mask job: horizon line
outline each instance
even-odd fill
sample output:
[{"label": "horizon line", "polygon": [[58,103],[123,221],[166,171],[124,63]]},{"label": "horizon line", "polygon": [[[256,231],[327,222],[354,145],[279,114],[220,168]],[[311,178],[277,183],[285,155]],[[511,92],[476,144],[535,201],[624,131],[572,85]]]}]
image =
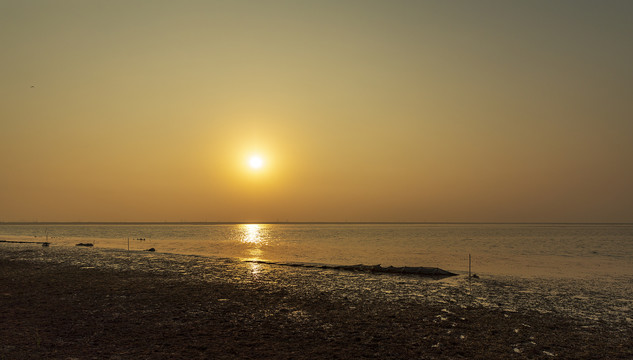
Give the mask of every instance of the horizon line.
[{"label": "horizon line", "polygon": [[261,224],[265,225],[286,224],[290,225],[295,224],[335,225],[339,224],[360,225],[380,224],[407,225],[475,225],[479,224],[484,225],[633,225],[633,222],[558,222],[554,221],[538,222],[530,221],[524,222],[482,221],[484,222],[470,221],[0,221],[0,225],[232,225]]}]

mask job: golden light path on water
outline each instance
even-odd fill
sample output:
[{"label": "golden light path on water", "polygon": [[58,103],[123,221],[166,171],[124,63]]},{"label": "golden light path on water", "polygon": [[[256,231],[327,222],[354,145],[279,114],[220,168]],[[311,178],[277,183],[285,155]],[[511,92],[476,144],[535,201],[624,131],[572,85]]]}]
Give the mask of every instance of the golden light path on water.
[{"label": "golden light path on water", "polygon": [[[249,245],[248,253],[252,260],[260,260],[263,253],[261,246],[266,244],[266,241],[262,235],[262,225],[256,224],[243,224],[240,229],[243,233],[241,240],[242,243]],[[250,262],[250,264],[252,275],[256,277],[261,271],[261,264],[254,262]]]},{"label": "golden light path on water", "polygon": [[252,244],[263,244],[264,240],[261,234],[261,225],[257,224],[241,224],[242,229],[241,229],[244,234],[242,241],[243,243]]}]

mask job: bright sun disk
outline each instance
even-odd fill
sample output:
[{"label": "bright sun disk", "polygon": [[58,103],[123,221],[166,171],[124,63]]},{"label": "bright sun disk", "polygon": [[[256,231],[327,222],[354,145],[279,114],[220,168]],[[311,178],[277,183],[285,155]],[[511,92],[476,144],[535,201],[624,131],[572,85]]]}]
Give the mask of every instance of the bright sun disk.
[{"label": "bright sun disk", "polygon": [[255,169],[259,169],[263,167],[264,163],[262,158],[258,156],[252,156],[249,160],[249,164],[251,168]]}]

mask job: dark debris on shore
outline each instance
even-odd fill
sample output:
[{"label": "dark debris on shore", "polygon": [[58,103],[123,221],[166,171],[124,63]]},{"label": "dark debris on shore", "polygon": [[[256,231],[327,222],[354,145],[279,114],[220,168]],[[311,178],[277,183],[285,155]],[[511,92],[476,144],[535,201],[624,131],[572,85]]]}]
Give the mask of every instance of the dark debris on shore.
[{"label": "dark debris on shore", "polygon": [[261,260],[246,260],[245,262],[270,265],[324,269],[337,270],[372,273],[377,273],[424,276],[439,279],[452,276],[457,276],[457,274],[435,267],[396,267],[392,266],[384,267],[379,264],[375,265],[355,264],[357,265],[336,265],[312,263],[294,262],[277,262]]}]

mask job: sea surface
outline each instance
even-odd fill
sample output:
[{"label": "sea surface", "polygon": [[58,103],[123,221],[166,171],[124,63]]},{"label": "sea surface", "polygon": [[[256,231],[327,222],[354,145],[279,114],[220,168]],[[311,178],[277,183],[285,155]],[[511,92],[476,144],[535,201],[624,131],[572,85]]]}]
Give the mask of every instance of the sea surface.
[{"label": "sea surface", "polygon": [[53,246],[74,246],[78,243],[93,243],[96,248],[114,248],[138,251],[154,248],[156,252],[263,261],[315,263],[336,265],[431,266],[463,274],[469,272],[469,263],[473,273],[489,275],[591,279],[610,278],[631,278],[633,274],[633,224],[160,224],[0,224],[0,240],[17,241],[48,241]]}]

